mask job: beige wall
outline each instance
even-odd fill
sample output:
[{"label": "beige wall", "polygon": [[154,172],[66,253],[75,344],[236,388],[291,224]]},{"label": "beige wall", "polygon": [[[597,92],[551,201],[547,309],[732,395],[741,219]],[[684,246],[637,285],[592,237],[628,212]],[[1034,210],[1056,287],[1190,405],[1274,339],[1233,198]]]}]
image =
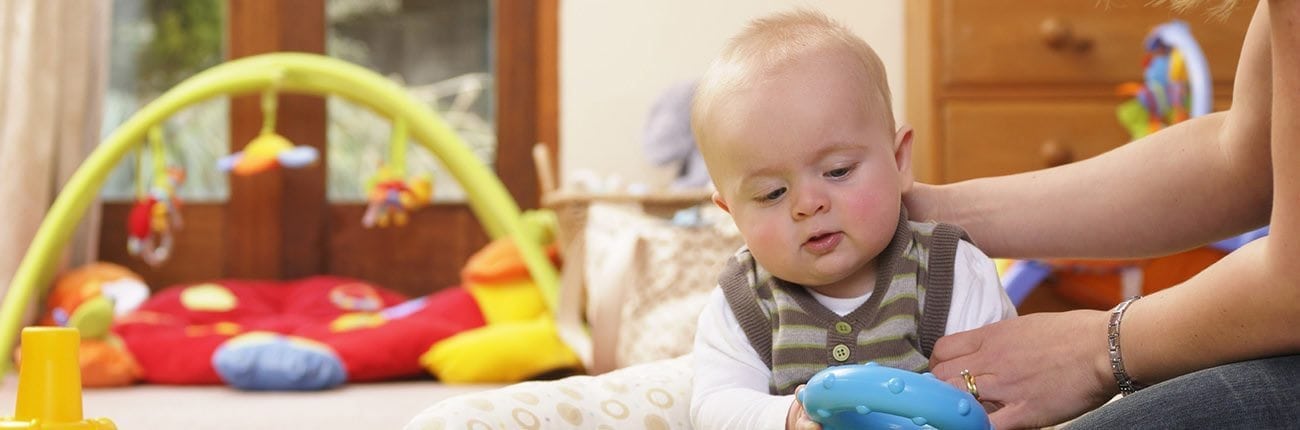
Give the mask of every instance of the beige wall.
[{"label": "beige wall", "polygon": [[817,8],[847,25],[871,44],[884,61],[894,93],[894,111],[903,119],[903,0],[819,0],[811,3],[782,0],[568,0],[560,1],[560,93],[561,173],[586,168],[602,175],[616,174],[626,181],[638,181],[659,186],[671,180],[671,170],[651,165],[642,155],[641,130],[650,105],[660,93],[673,83],[697,77],[721,48],[726,39],[741,29],[752,18],[802,5]]}]

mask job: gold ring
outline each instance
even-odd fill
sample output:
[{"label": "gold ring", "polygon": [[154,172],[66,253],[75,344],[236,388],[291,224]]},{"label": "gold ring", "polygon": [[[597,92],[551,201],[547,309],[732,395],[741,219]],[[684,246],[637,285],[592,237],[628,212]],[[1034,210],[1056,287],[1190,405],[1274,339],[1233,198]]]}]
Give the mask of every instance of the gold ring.
[{"label": "gold ring", "polygon": [[963,369],[960,373],[963,378],[964,378],[968,392],[977,400],[980,398],[979,392],[975,382],[975,377],[971,374],[969,370]]}]

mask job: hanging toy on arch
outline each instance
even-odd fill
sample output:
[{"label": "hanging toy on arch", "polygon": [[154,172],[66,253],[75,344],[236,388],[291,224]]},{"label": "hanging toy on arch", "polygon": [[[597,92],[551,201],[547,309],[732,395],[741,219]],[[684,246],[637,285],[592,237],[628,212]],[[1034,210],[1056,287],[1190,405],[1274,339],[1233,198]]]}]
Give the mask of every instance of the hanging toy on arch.
[{"label": "hanging toy on arch", "polygon": [[1119,89],[1120,94],[1134,98],[1118,106],[1117,115],[1120,122],[1135,140],[1155,131],[1190,118],[1207,114],[1212,110],[1212,88],[1209,68],[1199,45],[1193,37],[1187,24],[1182,21],[1174,20],[1154,28],[1144,41],[1146,53],[1143,59],[1143,81],[1123,84]]},{"label": "hanging toy on arch", "polygon": [[136,164],[136,201],[128,215],[127,222],[128,237],[127,246],[129,255],[140,257],[149,266],[158,267],[170,257],[174,239],[173,232],[182,228],[183,224],[180,212],[181,201],[178,196],[178,189],[185,178],[184,170],[178,167],[167,167],[165,150],[162,140],[162,130],[157,126],[150,130],[148,135],[153,167],[152,184],[146,191],[144,178],[143,157],[143,150],[137,151]]},{"label": "hanging toy on arch", "polygon": [[218,159],[218,166],[220,170],[246,176],[269,170],[276,167],[301,168],[315,163],[319,157],[319,151],[314,147],[303,145],[295,146],[286,138],[275,132],[278,97],[277,85],[273,85],[263,92],[261,102],[264,117],[262,131],[240,151]]},{"label": "hanging toy on arch", "polygon": [[393,120],[392,140],[390,144],[390,158],[387,163],[380,165],[375,174],[366,181],[367,208],[361,222],[366,228],[396,226],[403,226],[408,222],[409,213],[431,203],[433,192],[433,182],[431,176],[426,174],[407,176],[405,170],[406,162],[405,157],[407,140],[405,123],[402,118]]}]

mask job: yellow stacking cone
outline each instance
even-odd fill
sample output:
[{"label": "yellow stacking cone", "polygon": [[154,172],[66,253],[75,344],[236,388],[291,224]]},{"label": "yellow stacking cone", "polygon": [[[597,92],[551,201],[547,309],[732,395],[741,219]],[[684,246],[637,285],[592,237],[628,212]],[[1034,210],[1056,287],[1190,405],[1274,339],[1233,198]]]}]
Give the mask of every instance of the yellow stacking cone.
[{"label": "yellow stacking cone", "polygon": [[29,327],[22,330],[21,338],[21,363],[17,393],[15,417],[0,419],[0,429],[65,429],[70,430],[93,429],[116,430],[116,425],[106,418],[83,421],[80,372],[78,357],[80,335],[76,329],[60,327]]}]

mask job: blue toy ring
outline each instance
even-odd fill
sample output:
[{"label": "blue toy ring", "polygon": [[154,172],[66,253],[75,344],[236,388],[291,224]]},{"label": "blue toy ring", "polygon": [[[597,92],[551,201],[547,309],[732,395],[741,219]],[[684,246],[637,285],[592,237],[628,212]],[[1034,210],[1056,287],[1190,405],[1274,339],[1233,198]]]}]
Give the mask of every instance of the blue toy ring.
[{"label": "blue toy ring", "polygon": [[963,372],[971,392],[967,392],[939,380],[930,373],[923,374],[879,365],[873,362],[862,365],[849,365],[830,367],[815,374],[797,397],[813,420],[821,424],[824,430],[840,430],[870,428],[905,429],[923,429],[927,428],[985,430],[991,429],[991,424],[986,413],[975,396],[974,378],[967,372]]}]

